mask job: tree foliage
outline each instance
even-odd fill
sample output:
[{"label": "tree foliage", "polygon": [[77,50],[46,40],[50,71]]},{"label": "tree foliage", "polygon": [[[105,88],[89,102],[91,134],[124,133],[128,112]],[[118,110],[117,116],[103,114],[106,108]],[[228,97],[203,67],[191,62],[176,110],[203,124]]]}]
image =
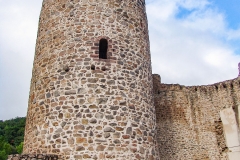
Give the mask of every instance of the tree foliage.
[{"label": "tree foliage", "polygon": [[16,149],[19,154],[21,154],[23,150],[23,142],[21,142],[17,147],[16,145]]},{"label": "tree foliage", "polygon": [[25,124],[26,118],[24,117],[22,118],[18,117],[13,119],[4,121],[0,121],[0,160],[6,160],[8,155],[13,154],[17,154],[17,153],[21,154],[22,152],[23,146],[24,132],[25,128]]}]

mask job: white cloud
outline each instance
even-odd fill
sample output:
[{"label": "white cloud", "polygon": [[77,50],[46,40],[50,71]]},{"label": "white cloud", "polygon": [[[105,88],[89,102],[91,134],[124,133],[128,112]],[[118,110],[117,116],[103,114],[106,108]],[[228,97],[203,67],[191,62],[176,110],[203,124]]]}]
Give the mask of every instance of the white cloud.
[{"label": "white cloud", "polygon": [[31,75],[34,53],[37,30],[38,20],[42,0],[35,1],[25,0],[9,0],[7,1],[0,1],[0,119],[7,119],[12,118],[18,116],[26,116],[26,114],[28,103],[28,97]]},{"label": "white cloud", "polygon": [[[149,23],[150,37],[152,58],[153,68],[153,72],[160,74],[164,83],[178,83],[186,85],[198,85],[209,84],[237,77],[238,73],[237,66],[240,56],[234,53],[234,47],[228,41],[229,38],[232,32],[237,32],[226,27],[226,20],[224,14],[219,12],[206,0],[201,1],[185,0],[180,0],[170,1],[165,0],[161,1],[153,1],[147,6],[147,10]],[[190,11],[189,14],[182,18],[178,18],[178,14],[180,10],[180,6]],[[158,8],[165,8],[164,12]],[[240,39],[240,36],[236,36],[235,39]]]},{"label": "white cloud", "polygon": [[198,0],[200,1],[192,0],[177,0],[173,1],[178,6],[176,7],[181,7],[185,8],[189,10],[196,9],[202,9],[206,7],[206,5],[210,5],[209,4],[208,0]]}]

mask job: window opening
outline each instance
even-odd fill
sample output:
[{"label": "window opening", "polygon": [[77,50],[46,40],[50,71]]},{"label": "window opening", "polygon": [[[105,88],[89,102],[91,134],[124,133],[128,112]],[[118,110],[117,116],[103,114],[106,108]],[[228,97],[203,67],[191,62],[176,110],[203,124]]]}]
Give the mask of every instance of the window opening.
[{"label": "window opening", "polygon": [[107,59],[107,55],[108,45],[108,41],[105,39],[101,39],[99,43],[99,58],[103,59]]}]

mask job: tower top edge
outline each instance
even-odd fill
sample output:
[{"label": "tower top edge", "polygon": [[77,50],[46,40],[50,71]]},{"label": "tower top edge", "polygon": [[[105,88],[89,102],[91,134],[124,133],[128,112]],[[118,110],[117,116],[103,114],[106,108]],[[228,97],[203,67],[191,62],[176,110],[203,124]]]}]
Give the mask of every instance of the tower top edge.
[{"label": "tower top edge", "polygon": [[[145,5],[145,0],[128,0],[126,1],[132,2],[136,2],[140,4]],[[43,2],[53,2],[56,0],[43,0]],[[107,1],[105,0],[97,0],[95,1],[100,3],[102,1]],[[122,0],[117,0],[120,1],[124,1]],[[114,1],[112,0],[111,0],[109,1]]]}]

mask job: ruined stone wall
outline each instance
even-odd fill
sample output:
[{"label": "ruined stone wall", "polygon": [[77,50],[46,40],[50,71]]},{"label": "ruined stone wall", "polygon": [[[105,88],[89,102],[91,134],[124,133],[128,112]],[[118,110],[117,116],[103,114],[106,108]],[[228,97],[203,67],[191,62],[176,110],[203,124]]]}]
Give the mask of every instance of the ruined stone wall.
[{"label": "ruined stone wall", "polygon": [[17,154],[15,155],[9,155],[7,160],[64,160],[63,157],[62,157],[55,155],[48,155],[44,154],[32,155],[34,154],[22,155]]},{"label": "ruined stone wall", "polygon": [[[44,0],[40,17],[38,34],[29,101],[24,144],[24,154],[50,154],[63,155],[67,159],[158,159],[156,148],[155,133],[156,129],[155,118],[155,109],[153,103],[151,65],[147,21],[144,0],[48,0]],[[107,59],[99,59],[99,41],[102,37],[108,41]]]},{"label": "ruined stone wall", "polygon": [[227,160],[226,152],[228,152],[228,148],[226,147],[222,123],[220,117],[220,111],[226,108],[232,107],[235,111],[237,118],[239,113],[237,108],[240,104],[240,78],[210,85],[204,86],[194,86],[188,87],[176,84],[161,84],[158,75],[153,75],[154,86],[154,90],[157,124],[158,137],[157,138],[159,147],[160,157],[161,160],[175,160],[186,159],[197,160],[201,159],[208,160]]}]

